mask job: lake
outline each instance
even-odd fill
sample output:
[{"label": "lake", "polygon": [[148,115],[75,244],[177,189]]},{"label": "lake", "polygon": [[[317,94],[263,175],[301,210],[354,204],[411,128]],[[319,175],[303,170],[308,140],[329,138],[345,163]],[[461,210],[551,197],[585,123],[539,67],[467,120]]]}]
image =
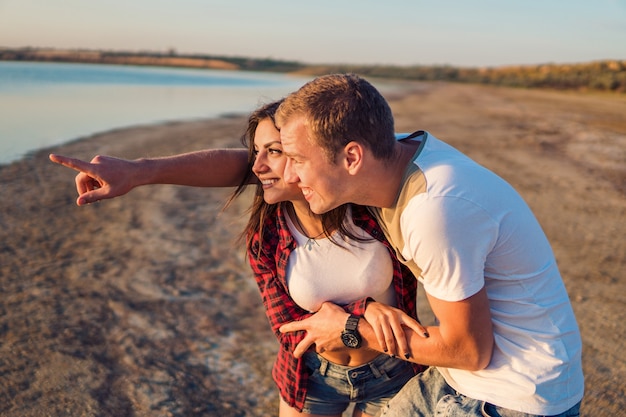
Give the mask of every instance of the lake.
[{"label": "lake", "polygon": [[135,125],[169,121],[216,117],[231,113],[247,114],[260,104],[279,99],[311,79],[282,74],[232,71],[63,63],[45,63],[0,61],[0,164],[6,164],[24,157],[30,152],[107,130]]}]

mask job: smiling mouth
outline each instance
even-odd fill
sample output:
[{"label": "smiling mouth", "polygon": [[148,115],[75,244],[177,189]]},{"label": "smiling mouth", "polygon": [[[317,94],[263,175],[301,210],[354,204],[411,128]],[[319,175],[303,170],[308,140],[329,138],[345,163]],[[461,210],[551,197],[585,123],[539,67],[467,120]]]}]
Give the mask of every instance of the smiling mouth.
[{"label": "smiling mouth", "polygon": [[301,188],[301,191],[305,198],[306,199],[308,200],[309,197],[313,195],[313,190],[309,188]]},{"label": "smiling mouth", "polygon": [[278,179],[265,179],[260,181],[263,186],[270,186],[275,183],[278,182]]}]

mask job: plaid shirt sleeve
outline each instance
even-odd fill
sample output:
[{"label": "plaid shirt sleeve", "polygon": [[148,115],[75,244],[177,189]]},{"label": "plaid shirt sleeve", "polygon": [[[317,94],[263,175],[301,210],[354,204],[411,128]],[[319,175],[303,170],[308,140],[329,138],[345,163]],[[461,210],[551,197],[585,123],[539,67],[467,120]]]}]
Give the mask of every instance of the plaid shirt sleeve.
[{"label": "plaid shirt sleeve", "polygon": [[289,295],[284,278],[279,277],[278,264],[282,262],[281,258],[285,258],[285,263],[288,255],[277,253],[277,260],[261,252],[260,255],[251,251],[248,255],[263,302],[266,309],[266,314],[270,323],[271,327],[279,342],[287,348],[293,350],[297,344],[304,337],[303,332],[291,332],[288,334],[284,334],[279,331],[280,326],[286,323],[306,318],[312,314],[304,310],[297,305]]},{"label": "plaid shirt sleeve", "polygon": [[283,246],[284,242],[292,241],[290,235],[286,236],[287,230],[277,225],[281,214],[279,209],[277,219],[269,220],[265,223],[263,233],[263,241],[260,241],[259,233],[254,234],[248,253],[248,258],[258,286],[270,325],[280,345],[278,355],[272,371],[273,378],[282,397],[286,403],[300,411],[304,405],[308,375],[303,365],[303,361],[294,357],[292,353],[296,346],[304,337],[305,331],[292,332],[284,334],[279,331],[280,325],[303,319],[313,314],[299,307],[289,295],[286,280],[286,272],[287,262],[293,246]]}]

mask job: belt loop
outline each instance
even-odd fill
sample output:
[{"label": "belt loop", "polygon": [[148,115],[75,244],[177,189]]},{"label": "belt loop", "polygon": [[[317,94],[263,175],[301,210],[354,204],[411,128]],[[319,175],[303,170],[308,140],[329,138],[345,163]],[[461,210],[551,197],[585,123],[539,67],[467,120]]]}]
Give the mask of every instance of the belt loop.
[{"label": "belt loop", "polygon": [[320,364],[319,371],[322,376],[325,376],[326,374],[329,363],[329,361],[322,357],[318,355],[319,361],[320,359]]},{"label": "belt loop", "polygon": [[370,368],[375,377],[375,378],[379,378],[383,375],[383,371],[382,373],[375,364],[374,362],[370,362],[369,365]]}]

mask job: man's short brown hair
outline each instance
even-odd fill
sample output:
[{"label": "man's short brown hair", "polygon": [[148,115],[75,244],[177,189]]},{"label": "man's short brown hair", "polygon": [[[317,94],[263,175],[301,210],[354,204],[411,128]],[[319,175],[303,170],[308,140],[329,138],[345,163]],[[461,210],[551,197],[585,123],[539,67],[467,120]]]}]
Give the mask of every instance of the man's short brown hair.
[{"label": "man's short brown hair", "polygon": [[338,152],[351,141],[357,142],[370,149],[375,157],[381,159],[391,159],[395,143],[393,115],[387,102],[377,89],[364,79],[354,74],[332,74],[318,77],[304,85],[300,89],[286,97],[277,112],[276,119],[279,126],[292,117],[304,116],[307,130],[311,139],[323,148],[329,160],[333,163]]}]

